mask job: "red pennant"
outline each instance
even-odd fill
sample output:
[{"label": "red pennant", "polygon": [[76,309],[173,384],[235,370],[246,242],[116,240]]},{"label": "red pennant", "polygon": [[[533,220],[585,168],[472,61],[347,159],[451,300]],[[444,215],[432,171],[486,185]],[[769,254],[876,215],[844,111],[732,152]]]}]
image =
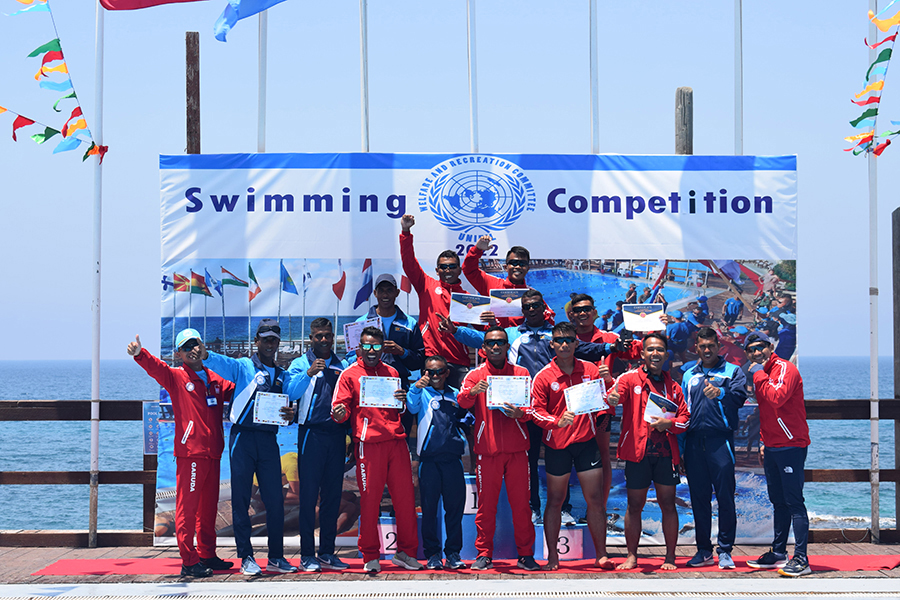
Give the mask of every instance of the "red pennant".
[{"label": "red pennant", "polygon": [[893,41],[897,38],[897,33],[887,37],[883,40],[872,45],[868,44],[867,38],[864,40],[867,46],[872,49],[876,49],[879,46],[888,41]]},{"label": "red pennant", "polygon": [[859,101],[851,100],[851,102],[859,106],[864,106],[870,104],[880,103],[881,97],[879,96],[871,96],[865,100]]},{"label": "red pennant", "polygon": [[26,126],[34,124],[34,121],[23,116],[20,115],[16,117],[13,124],[12,137],[13,141],[17,141],[16,132],[19,129]]},{"label": "red pennant", "polygon": [[883,151],[891,144],[891,140],[887,138],[884,143],[877,145],[873,152],[876,156],[880,156]]},{"label": "red pennant", "polygon": [[77,117],[82,116],[82,111],[80,106],[77,106],[72,112],[69,118],[66,122],[61,131],[63,136],[64,137],[68,137],[68,127],[71,121]]},{"label": "red pennant", "polygon": [[42,67],[48,63],[59,60],[64,60],[63,52],[59,51],[51,51],[46,53],[45,53],[42,59]]}]

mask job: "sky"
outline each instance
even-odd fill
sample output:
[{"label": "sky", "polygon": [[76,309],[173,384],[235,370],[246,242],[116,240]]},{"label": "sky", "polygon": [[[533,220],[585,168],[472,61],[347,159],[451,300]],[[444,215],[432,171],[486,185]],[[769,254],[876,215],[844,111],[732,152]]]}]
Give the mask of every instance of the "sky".
[{"label": "sky", "polygon": [[[857,133],[848,123],[863,111],[848,100],[863,87],[868,63],[866,0],[743,3],[744,154],[798,156],[799,224],[798,276],[799,348],[800,355],[866,355],[869,348],[869,209],[866,159],[843,152],[843,137]],[[212,28],[226,1],[204,1],[105,14],[102,140],[110,149],[103,166],[101,358],[125,358],[124,346],[138,333],[149,350],[159,349],[160,286],[159,154],[183,154],[185,147],[185,31],[200,32],[201,123],[202,153],[241,153],[257,151],[257,18],[238,22],[225,44],[214,39]],[[5,266],[0,306],[0,360],[87,359],[91,354],[93,161],[81,162],[82,150],[53,155],[54,143],[34,144],[25,129],[16,144],[10,137],[12,116],[0,114],[0,172],[5,192],[0,198],[0,250]],[[725,155],[734,153],[734,3],[721,0],[653,1],[599,1],[600,153],[674,154],[674,94],[680,85],[694,89],[694,154]],[[482,153],[590,153],[589,0],[476,0],[479,147]],[[470,148],[465,0],[368,0],[370,150],[377,152],[466,152]],[[359,2],[288,0],[269,10],[266,152],[353,152],[361,150]],[[73,105],[56,114],[50,107],[61,94],[39,88],[33,77],[41,63],[27,54],[56,35],[46,12],[5,17],[22,7],[16,0],[0,0],[0,105],[60,129]],[[97,131],[94,4],[87,0],[51,0],[52,14],[88,126]],[[880,354],[892,354],[890,219],[897,206],[899,148],[889,148],[878,161],[878,265]],[[879,131],[900,119],[900,88],[887,73]]]}]

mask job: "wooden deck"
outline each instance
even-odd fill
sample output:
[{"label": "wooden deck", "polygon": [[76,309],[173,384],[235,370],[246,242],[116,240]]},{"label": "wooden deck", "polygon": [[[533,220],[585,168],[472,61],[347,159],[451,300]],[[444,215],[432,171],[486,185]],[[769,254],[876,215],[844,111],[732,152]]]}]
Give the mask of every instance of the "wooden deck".
[{"label": "wooden deck", "polygon": [[[30,547],[0,547],[0,583],[38,585],[113,583],[177,583],[185,581],[212,582],[232,582],[247,581],[246,577],[239,574],[223,574],[199,580],[188,580],[176,575],[35,576],[30,575],[60,559],[179,558],[177,548],[119,547],[94,548]],[[465,570],[447,574],[438,571],[380,574],[376,578],[393,580],[478,579],[482,580],[505,579],[521,580],[529,578],[550,579],[625,579],[692,578],[712,579],[759,578],[780,578],[775,572],[684,571],[643,573],[639,572],[587,572],[576,574],[567,574],[536,572],[528,575],[508,574]],[[889,544],[809,544],[809,555],[894,555],[900,551],[900,547]],[[368,580],[368,575],[326,572],[293,575],[261,576],[267,580],[342,581]],[[900,568],[890,570],[872,571],[831,571],[814,573],[811,578],[900,578]],[[738,556],[758,556],[769,548],[761,546],[736,546],[733,555]],[[665,553],[663,547],[642,547],[639,556],[659,556]],[[611,547],[611,557],[619,563],[624,556],[624,547]],[[296,564],[300,561],[297,548],[286,548],[286,557]],[[680,546],[677,553],[681,557],[691,557],[695,550],[692,546]],[[356,548],[344,547],[337,552],[344,557],[356,557]],[[229,560],[234,560],[234,549],[220,549],[220,557]],[[256,547],[256,555],[265,557],[265,550]]]}]

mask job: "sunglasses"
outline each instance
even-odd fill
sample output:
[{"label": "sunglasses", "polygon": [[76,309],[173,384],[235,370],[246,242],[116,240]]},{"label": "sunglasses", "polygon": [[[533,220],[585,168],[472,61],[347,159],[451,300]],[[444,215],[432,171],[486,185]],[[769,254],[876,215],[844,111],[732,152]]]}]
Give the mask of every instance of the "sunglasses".
[{"label": "sunglasses", "polygon": [[747,353],[752,353],[761,352],[767,347],[764,345],[753,345],[755,346],[748,347],[746,350]]},{"label": "sunglasses", "polygon": [[592,306],[582,306],[580,307],[572,307],[570,311],[574,314],[588,313],[596,309]]},{"label": "sunglasses", "polygon": [[496,347],[503,346],[508,344],[508,340],[503,340],[493,339],[491,340],[484,340],[483,344],[486,347]]},{"label": "sunglasses", "polygon": [[199,346],[199,342],[195,339],[192,339],[182,345],[179,349],[182,352],[188,352],[195,348],[195,347]]},{"label": "sunglasses", "polygon": [[425,370],[430,376],[435,377],[439,376],[447,372],[449,368],[443,367],[445,368],[435,369],[425,369]]},{"label": "sunglasses", "polygon": [[522,309],[523,311],[530,310],[538,310],[543,308],[543,302],[535,302],[537,303],[522,304]]},{"label": "sunglasses", "polygon": [[506,265],[514,267],[523,267],[528,266],[529,262],[528,260],[516,259],[506,260]]},{"label": "sunglasses", "polygon": [[314,340],[329,340],[334,338],[334,333],[320,333],[312,336]]},{"label": "sunglasses", "polygon": [[573,344],[577,338],[570,336],[566,336],[564,337],[556,337],[552,338],[553,342],[560,345],[565,344]]},{"label": "sunglasses", "polygon": [[437,269],[444,271],[450,271],[459,268],[459,265],[457,264],[443,263],[445,264],[441,264],[437,265]]},{"label": "sunglasses", "polygon": [[381,350],[384,344],[375,344],[361,343],[359,347],[364,351],[368,351],[372,350],[377,352]]}]

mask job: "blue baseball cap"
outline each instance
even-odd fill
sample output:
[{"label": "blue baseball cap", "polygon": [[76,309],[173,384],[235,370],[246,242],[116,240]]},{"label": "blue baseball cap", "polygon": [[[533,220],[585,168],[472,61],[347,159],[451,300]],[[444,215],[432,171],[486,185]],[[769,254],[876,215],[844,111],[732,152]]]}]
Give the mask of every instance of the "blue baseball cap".
[{"label": "blue baseball cap", "polygon": [[668,313],[670,317],[681,319],[679,318],[683,318],[683,313],[679,310],[674,310]]},{"label": "blue baseball cap", "polygon": [[176,337],[175,346],[176,344],[176,349],[180,350],[183,345],[190,340],[195,339],[202,344],[202,338],[200,334],[197,330],[190,328],[181,331]]}]

